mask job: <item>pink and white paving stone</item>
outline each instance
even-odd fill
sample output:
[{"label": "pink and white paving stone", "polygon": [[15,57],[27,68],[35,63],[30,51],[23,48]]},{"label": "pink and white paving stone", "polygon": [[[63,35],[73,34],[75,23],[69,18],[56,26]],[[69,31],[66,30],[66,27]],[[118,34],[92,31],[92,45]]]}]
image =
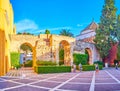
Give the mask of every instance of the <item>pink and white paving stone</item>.
[{"label": "pink and white paving stone", "polygon": [[117,70],[113,68],[111,69],[107,69],[99,71],[99,73],[95,73],[95,71],[80,72],[72,73],[63,73],[47,74],[31,75],[27,75],[27,77],[22,78],[4,77],[0,77],[0,91],[120,91],[120,69],[118,70]]}]

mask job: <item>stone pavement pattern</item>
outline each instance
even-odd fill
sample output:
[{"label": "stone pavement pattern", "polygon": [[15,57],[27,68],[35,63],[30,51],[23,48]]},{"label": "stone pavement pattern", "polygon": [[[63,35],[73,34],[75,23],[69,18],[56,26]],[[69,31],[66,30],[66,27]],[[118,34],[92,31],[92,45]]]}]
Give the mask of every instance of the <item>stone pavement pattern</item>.
[{"label": "stone pavement pattern", "polygon": [[118,70],[111,68],[113,69],[108,69],[100,71],[99,73],[95,73],[94,71],[85,72],[69,73],[63,73],[49,74],[29,75],[28,75],[24,78],[6,77],[0,77],[0,91],[120,91],[120,70]]}]

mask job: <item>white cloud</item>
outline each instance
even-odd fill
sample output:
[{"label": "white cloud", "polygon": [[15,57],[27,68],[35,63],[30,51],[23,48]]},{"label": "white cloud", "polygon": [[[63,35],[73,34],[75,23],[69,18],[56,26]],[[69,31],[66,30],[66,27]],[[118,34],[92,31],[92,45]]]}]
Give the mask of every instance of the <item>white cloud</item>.
[{"label": "white cloud", "polygon": [[27,30],[34,30],[38,29],[38,28],[37,24],[33,21],[28,19],[23,19],[25,20],[22,20],[16,23],[17,32],[23,32]]},{"label": "white cloud", "polygon": [[54,31],[58,31],[64,29],[71,29],[71,27],[66,27],[68,26],[64,27],[57,27],[53,28],[55,27],[51,28],[46,27],[48,28],[39,28],[37,24],[33,21],[28,19],[23,19],[25,20],[22,20],[16,23],[17,32],[28,32],[34,34],[39,34],[41,31],[42,33],[45,32],[46,29],[50,30],[51,32]]},{"label": "white cloud", "polygon": [[77,28],[78,27],[84,26],[81,24],[77,24]]}]

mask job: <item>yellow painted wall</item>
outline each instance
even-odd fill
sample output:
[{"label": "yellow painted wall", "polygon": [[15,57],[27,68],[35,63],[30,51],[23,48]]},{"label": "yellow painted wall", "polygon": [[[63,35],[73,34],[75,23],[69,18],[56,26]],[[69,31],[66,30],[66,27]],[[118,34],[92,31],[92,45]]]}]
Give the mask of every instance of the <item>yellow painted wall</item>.
[{"label": "yellow painted wall", "polygon": [[10,54],[10,39],[9,35],[11,34],[15,34],[16,32],[16,28],[13,24],[14,20],[13,16],[14,18],[13,14],[14,16],[13,12],[12,5],[11,5],[9,0],[0,0],[0,76],[4,75],[9,71],[11,67]]}]

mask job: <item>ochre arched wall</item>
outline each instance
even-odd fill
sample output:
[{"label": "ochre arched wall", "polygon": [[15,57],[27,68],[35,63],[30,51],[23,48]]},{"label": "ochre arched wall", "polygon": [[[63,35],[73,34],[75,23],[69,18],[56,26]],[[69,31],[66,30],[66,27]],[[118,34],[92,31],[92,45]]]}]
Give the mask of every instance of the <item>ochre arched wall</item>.
[{"label": "ochre arched wall", "polygon": [[[21,34],[23,35],[12,35],[11,38],[11,49],[10,47],[11,52],[19,52],[20,48],[19,50],[20,45],[27,42],[28,43],[30,43],[34,50],[36,54],[36,60],[42,60],[51,61],[51,60],[55,62],[59,63],[59,46],[60,42],[65,42],[62,44],[66,45],[65,50],[67,50],[65,54],[67,55],[69,54],[68,58],[64,58],[68,60],[68,59],[72,60],[68,62],[73,62],[72,53],[74,43],[72,42],[75,42],[75,39],[70,37],[55,35],[48,35],[48,36],[47,38],[46,34],[41,34],[38,36],[31,35],[27,35]],[[69,47],[69,50],[66,49],[68,49],[67,46]],[[70,66],[70,63],[69,64]]]}]

